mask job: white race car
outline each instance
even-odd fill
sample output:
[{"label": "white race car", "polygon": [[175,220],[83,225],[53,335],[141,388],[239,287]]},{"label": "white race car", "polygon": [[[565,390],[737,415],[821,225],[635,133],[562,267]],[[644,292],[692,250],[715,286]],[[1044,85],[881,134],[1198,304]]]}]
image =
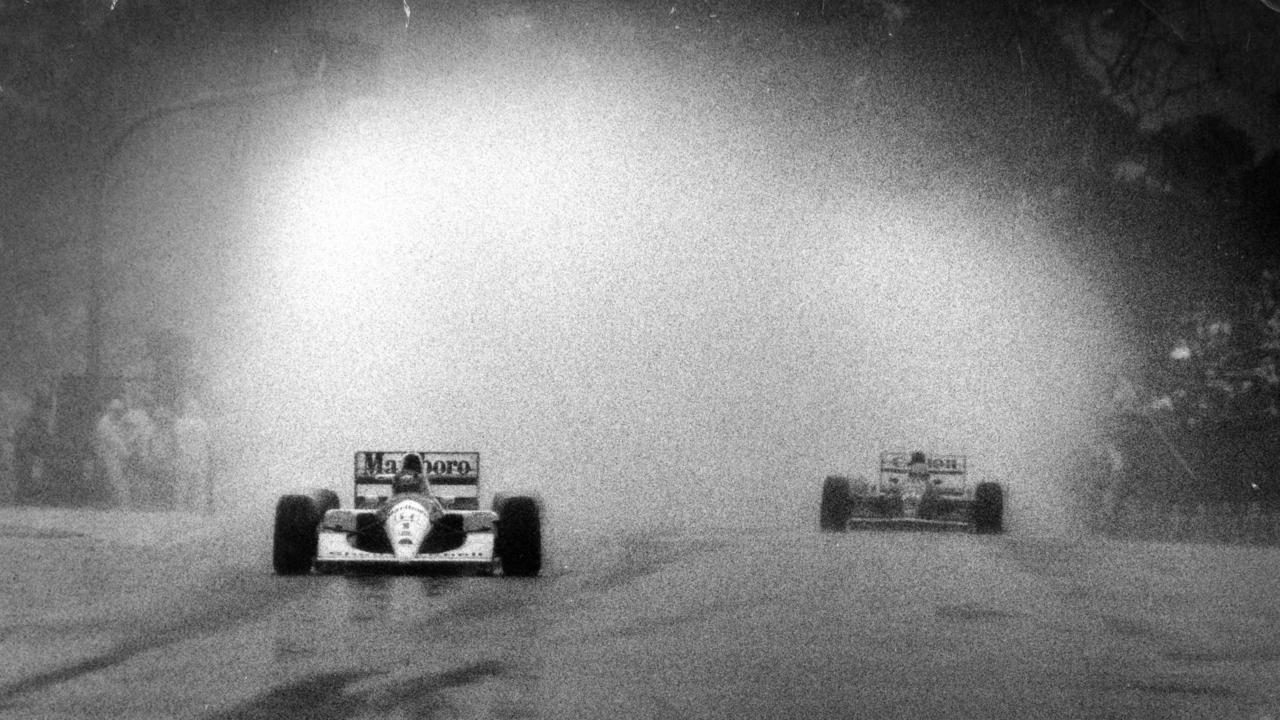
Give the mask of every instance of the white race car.
[{"label": "white race car", "polygon": [[512,576],[537,576],[542,564],[541,506],[533,495],[495,496],[490,510],[479,509],[479,452],[448,452],[363,451],[355,453],[353,507],[342,508],[335,492],[325,489],[282,496],[276,505],[273,544],[273,563],[276,573],[286,575],[316,572],[384,572],[462,570]]},{"label": "white race car", "polygon": [[878,480],[873,483],[861,478],[832,475],[824,480],[820,506],[820,528],[829,532],[861,528],[918,529],[964,529],[979,533],[998,533],[1003,531],[1004,490],[997,482],[982,482],[970,488],[966,478],[967,460],[964,455],[944,455],[930,456],[922,451],[908,452],[881,452]]}]

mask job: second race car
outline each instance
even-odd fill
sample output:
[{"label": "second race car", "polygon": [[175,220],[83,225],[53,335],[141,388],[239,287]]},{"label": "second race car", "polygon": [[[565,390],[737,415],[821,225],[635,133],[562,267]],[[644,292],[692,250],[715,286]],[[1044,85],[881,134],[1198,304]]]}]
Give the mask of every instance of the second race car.
[{"label": "second race car", "polygon": [[1004,489],[998,482],[981,482],[970,488],[967,480],[967,458],[962,455],[944,455],[930,456],[923,452],[881,452],[877,482],[837,475],[825,477],[820,504],[820,528],[825,531],[841,531],[866,528],[904,529],[959,529],[982,533],[998,533],[1003,531]]}]

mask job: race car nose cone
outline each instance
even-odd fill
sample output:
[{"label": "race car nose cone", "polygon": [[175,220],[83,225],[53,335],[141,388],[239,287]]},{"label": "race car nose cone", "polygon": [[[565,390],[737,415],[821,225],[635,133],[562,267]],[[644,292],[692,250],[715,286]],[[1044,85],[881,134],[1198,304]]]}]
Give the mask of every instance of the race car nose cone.
[{"label": "race car nose cone", "polygon": [[411,559],[416,556],[431,525],[428,511],[419,502],[406,500],[397,503],[392,507],[385,521],[386,531],[396,558],[403,560]]}]

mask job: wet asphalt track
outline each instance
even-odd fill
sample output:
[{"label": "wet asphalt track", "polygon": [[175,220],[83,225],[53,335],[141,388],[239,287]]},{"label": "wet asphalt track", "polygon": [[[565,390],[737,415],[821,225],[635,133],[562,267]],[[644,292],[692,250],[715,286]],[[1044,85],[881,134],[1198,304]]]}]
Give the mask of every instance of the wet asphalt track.
[{"label": "wet asphalt track", "polygon": [[1265,549],[910,533],[825,535],[806,528],[609,535],[552,531],[550,572],[535,580],[452,577],[275,577],[270,573],[264,532],[204,521],[197,541],[151,544],[4,527],[4,620],[0,635],[0,718],[271,718],[275,720],[400,718],[1280,718],[1280,551]]}]

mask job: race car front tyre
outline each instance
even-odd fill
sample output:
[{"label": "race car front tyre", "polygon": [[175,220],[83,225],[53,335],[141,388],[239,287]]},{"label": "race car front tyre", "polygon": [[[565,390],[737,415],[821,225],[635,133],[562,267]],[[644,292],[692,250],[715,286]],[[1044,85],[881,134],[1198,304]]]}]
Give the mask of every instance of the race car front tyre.
[{"label": "race car front tyre", "polygon": [[491,509],[500,516],[502,512],[502,509],[508,498],[507,494],[499,492],[494,494],[491,504]]},{"label": "race car front tyre", "polygon": [[936,489],[930,488],[925,491],[921,497],[916,512],[916,517],[923,520],[932,520],[936,519],[941,515],[942,509],[942,505],[940,501],[940,496]]},{"label": "race car front tyre", "polygon": [[1003,489],[998,483],[990,482],[979,483],[976,488],[973,502],[971,508],[971,524],[974,532],[984,534],[995,534],[1003,531]]},{"label": "race car front tyre", "polygon": [[531,496],[511,496],[503,499],[498,520],[495,526],[495,542],[494,551],[500,560],[502,572],[506,576],[531,577],[539,575],[542,563],[542,533],[540,511],[537,501]]},{"label": "race car front tyre", "polygon": [[828,476],[824,482],[821,499],[820,514],[820,529],[824,531],[846,531],[851,511],[851,497],[850,484],[848,478],[837,476]]},{"label": "race car front tyre", "polygon": [[273,540],[273,566],[276,573],[282,575],[294,575],[308,573],[317,554],[317,527],[321,518],[314,500],[307,495],[287,495],[281,497],[276,506]]}]

